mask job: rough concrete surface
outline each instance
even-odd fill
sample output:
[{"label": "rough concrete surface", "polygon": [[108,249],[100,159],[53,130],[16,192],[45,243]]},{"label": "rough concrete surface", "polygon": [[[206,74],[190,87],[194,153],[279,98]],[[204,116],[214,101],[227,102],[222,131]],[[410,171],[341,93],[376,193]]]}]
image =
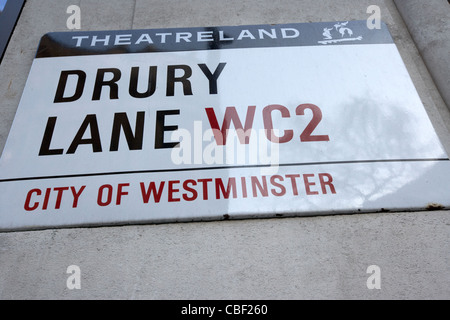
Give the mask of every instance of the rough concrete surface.
[{"label": "rough concrete surface", "polygon": [[432,0],[428,1],[416,0],[394,0],[425,62],[431,73],[436,84],[448,107],[450,108],[450,9],[450,3],[446,0]]},{"label": "rough concrete surface", "polygon": [[[448,248],[450,219],[447,211],[395,214],[394,213],[302,218],[268,219],[200,223],[187,223],[144,226],[50,230],[0,234],[0,297],[4,299],[86,299],[306,299],[431,299],[448,298]],[[381,290],[367,290],[367,267],[376,264],[381,268]],[[66,268],[74,264],[81,268],[81,290],[68,290]]]},{"label": "rough concrete surface", "polygon": [[[449,210],[416,212],[360,214],[318,217],[187,223],[114,227],[82,228],[0,233],[0,299],[446,299],[450,298],[449,247]],[[277,1],[243,0],[200,0],[186,1],[164,0],[109,1],[83,0],[27,0],[23,11],[0,67],[0,151],[4,146],[40,37],[50,31],[66,31],[66,8],[74,3],[81,7],[81,30],[125,29],[330,21],[368,19],[368,5],[378,5],[429,115],[446,150],[450,154],[450,115],[393,1],[389,0],[287,0]],[[81,290],[69,290],[66,286],[68,265],[78,265],[81,270]],[[368,265],[378,265],[381,269],[381,289],[369,290],[366,285]]]}]

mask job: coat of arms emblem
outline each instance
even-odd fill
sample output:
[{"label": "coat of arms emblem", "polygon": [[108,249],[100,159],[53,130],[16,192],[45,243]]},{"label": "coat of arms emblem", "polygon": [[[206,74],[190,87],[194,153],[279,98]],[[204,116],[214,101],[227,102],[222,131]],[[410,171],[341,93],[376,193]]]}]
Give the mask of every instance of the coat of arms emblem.
[{"label": "coat of arms emblem", "polygon": [[325,38],[317,43],[328,44],[341,42],[348,41],[355,41],[362,40],[362,36],[353,37],[353,31],[347,27],[348,21],[340,23],[336,23],[333,27],[329,28],[324,27],[322,35]]}]

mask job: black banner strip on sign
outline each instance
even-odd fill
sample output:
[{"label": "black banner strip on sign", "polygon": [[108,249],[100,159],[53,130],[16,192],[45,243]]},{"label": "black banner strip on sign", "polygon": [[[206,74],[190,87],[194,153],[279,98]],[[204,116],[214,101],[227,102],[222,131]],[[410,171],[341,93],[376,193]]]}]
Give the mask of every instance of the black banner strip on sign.
[{"label": "black banner strip on sign", "polygon": [[357,20],[357,21],[301,23],[266,25],[233,26],[184,28],[154,29],[71,32],[55,32],[46,34],[42,37],[37,51],[36,58],[113,54],[187,51],[224,49],[302,46],[369,44],[394,43],[386,26],[383,22],[380,29],[368,29],[366,20]]},{"label": "black banner strip on sign", "polygon": [[0,5],[0,62],[2,59],[5,51],[18,19],[22,10],[25,0],[10,0],[5,2],[3,9]]},{"label": "black banner strip on sign", "polygon": [[[8,182],[32,180],[58,179],[65,178],[71,178],[95,176],[113,175],[134,174],[152,173],[171,172],[193,171],[216,170],[232,169],[253,168],[264,168],[271,167],[271,165],[247,165],[231,166],[209,167],[189,168],[167,169],[143,170],[108,172],[95,173],[77,174],[61,175],[49,176],[27,177],[18,178],[0,179],[0,182]],[[421,159],[395,159],[373,160],[364,160],[342,161],[315,162],[301,163],[293,163],[279,164],[273,167],[303,166],[310,165],[328,165],[343,164],[366,163],[395,162],[413,162],[436,161],[449,161],[449,158],[425,158]]]}]

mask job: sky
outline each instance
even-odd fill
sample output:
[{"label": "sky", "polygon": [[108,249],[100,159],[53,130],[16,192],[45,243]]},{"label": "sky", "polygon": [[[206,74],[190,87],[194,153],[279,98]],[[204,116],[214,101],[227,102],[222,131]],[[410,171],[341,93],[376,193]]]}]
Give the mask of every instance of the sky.
[{"label": "sky", "polygon": [[4,8],[7,1],[8,0],[0,0],[0,11],[3,11]]}]

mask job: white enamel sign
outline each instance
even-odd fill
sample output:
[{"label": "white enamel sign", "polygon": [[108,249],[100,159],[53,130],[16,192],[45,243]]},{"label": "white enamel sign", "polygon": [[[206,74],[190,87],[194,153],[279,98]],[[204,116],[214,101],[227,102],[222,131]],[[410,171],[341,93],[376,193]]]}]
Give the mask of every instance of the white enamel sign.
[{"label": "white enamel sign", "polygon": [[395,210],[417,210],[450,206],[450,198],[447,186],[450,169],[448,156],[441,145],[386,26],[369,31],[364,20],[324,23],[144,30],[53,33],[43,36],[32,66],[0,163],[0,229],[11,230],[72,226],[212,220],[256,217],[299,216]]}]

